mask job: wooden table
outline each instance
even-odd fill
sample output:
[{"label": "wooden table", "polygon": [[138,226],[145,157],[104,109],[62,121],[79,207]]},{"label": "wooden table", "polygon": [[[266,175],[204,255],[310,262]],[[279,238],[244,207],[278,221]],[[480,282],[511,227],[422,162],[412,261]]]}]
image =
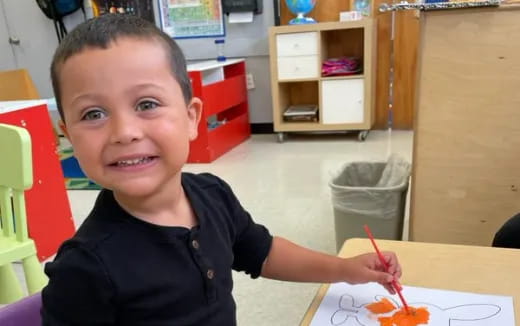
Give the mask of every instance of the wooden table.
[{"label": "wooden table", "polygon": [[[377,240],[378,246],[383,250],[396,252],[403,268],[403,275],[400,281],[405,285],[468,292],[510,296],[514,297],[514,305],[516,324],[520,326],[520,282],[518,278],[520,267],[520,250],[458,245],[434,244],[429,243]],[[374,251],[368,239],[351,239],[346,241],[338,256],[347,257]],[[324,284],[318,291],[302,321],[301,326],[309,325],[329,286]]]}]

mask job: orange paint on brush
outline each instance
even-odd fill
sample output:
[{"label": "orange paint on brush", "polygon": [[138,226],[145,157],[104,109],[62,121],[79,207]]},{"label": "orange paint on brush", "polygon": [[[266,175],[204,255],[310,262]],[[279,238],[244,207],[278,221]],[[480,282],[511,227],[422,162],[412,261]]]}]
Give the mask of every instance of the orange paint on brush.
[{"label": "orange paint on brush", "polygon": [[381,314],[390,312],[396,309],[396,307],[386,298],[381,299],[383,300],[367,305],[366,307],[369,311],[375,314]]},{"label": "orange paint on brush", "polygon": [[402,308],[390,317],[382,317],[378,318],[379,323],[380,321],[380,326],[411,326],[426,325],[429,320],[429,313],[426,308],[417,308],[409,307],[410,314],[409,312],[408,314],[404,308]]}]

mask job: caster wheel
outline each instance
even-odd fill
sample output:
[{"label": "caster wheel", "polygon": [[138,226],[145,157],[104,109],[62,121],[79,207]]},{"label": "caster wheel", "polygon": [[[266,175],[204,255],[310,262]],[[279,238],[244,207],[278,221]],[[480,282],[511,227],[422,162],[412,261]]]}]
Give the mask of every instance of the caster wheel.
[{"label": "caster wheel", "polygon": [[284,142],[286,137],[284,133],[283,132],[279,132],[278,134],[277,132],[277,139],[278,143],[282,143]]},{"label": "caster wheel", "polygon": [[364,142],[366,139],[368,135],[369,131],[367,130],[362,130],[364,131],[360,131],[358,135],[358,139],[360,142]]}]

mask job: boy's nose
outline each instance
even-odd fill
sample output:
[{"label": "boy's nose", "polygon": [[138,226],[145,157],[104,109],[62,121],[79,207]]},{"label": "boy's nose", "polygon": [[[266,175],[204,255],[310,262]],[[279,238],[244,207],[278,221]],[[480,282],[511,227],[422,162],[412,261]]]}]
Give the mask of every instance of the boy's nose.
[{"label": "boy's nose", "polygon": [[127,144],[139,140],[143,137],[143,132],[141,127],[136,117],[129,115],[122,115],[118,116],[113,116],[111,120],[111,142],[115,144]]}]

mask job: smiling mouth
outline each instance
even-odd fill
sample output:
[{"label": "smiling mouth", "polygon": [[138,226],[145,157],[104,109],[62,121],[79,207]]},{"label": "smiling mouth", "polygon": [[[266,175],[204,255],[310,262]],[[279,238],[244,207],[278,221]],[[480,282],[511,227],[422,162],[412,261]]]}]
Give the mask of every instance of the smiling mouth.
[{"label": "smiling mouth", "polygon": [[110,166],[117,167],[126,167],[143,165],[148,163],[158,158],[157,156],[148,156],[144,157],[127,160],[123,160],[117,161],[111,164],[110,165]]}]

